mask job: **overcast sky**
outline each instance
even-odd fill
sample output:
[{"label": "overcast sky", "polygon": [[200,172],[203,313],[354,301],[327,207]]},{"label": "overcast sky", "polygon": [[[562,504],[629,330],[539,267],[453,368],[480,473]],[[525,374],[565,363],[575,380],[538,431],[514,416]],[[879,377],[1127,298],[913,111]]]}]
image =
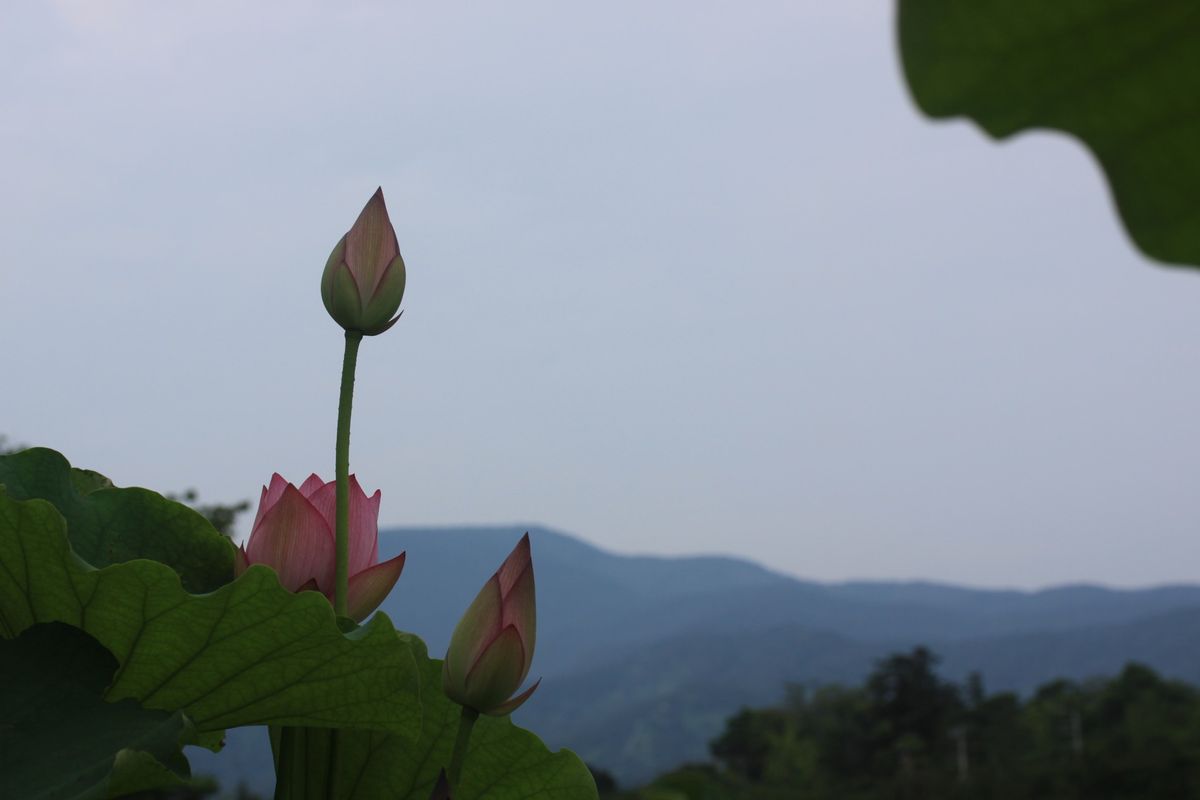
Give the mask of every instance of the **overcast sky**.
[{"label": "overcast sky", "polygon": [[918,115],[901,80],[889,4],[875,0],[805,3],[434,4],[262,2],[75,2],[7,4],[0,25],[0,325],[5,357],[0,432],[19,442],[50,446],[122,483],[173,491],[194,485],[210,501],[252,497],[275,470],[298,482],[314,470],[331,479],[341,333],[320,304],[319,277],[328,254],[378,184],[383,186],[409,272],[403,320],[361,348],[351,465],[366,486],[382,488],[384,524],[541,522],[621,553],[735,553],[810,579],[926,578],[978,585],[1036,587],[1078,579],[1130,586],[1200,578],[1200,274],[1152,265],[1131,248],[1092,157],[1071,139],[1039,132],[998,146],[965,122],[935,124]]}]

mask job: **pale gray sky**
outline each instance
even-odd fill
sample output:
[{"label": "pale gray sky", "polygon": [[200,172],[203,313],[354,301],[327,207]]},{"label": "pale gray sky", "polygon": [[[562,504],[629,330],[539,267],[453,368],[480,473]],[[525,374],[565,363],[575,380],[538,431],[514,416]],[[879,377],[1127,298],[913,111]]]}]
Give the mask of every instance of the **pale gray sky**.
[{"label": "pale gray sky", "polygon": [[351,463],[367,488],[382,487],[385,524],[540,521],[620,552],[739,554],[808,578],[925,578],[1024,588],[1080,579],[1131,585],[1200,578],[1200,426],[1200,274],[1149,265],[1129,245],[1092,157],[1068,138],[1037,133],[997,147],[966,123],[933,124],[917,115],[902,81],[886,2],[802,3],[436,4],[277,2],[78,2],[7,4],[0,21],[0,327],[6,357],[0,433],[52,447],[124,484],[199,489],[208,500],[251,497],[274,470],[298,481],[313,470],[331,476],[341,334],[320,305],[319,276],[329,251],[378,184],[383,184],[410,274],[403,321],[362,347]]}]

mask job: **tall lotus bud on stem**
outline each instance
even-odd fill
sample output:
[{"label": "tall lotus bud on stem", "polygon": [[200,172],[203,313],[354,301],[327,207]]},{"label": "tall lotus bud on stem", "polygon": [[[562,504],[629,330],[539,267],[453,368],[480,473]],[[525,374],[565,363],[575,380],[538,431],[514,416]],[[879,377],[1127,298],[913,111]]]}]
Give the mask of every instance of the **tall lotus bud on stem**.
[{"label": "tall lotus bud on stem", "polygon": [[443,666],[443,687],[446,695],[470,710],[496,716],[508,714],[525,702],[537,687],[536,683],[517,697],[511,697],[527,676],[533,656],[536,630],[535,587],[529,537],[527,533],[485,585],[466,611],[453,633]]},{"label": "tall lotus bud on stem", "polygon": [[348,331],[370,336],[384,332],[396,322],[405,287],[405,266],[399,250],[397,238],[386,209],[382,190],[380,187],[367,203],[351,228],[335,246],[326,264],[321,283],[322,299],[328,312],[338,324]]},{"label": "tall lotus bud on stem", "polygon": [[388,330],[399,318],[398,310],[405,289],[405,266],[400,254],[396,235],[388,215],[380,187],[367,203],[351,228],[336,245],[327,262],[321,281],[322,298],[329,315],[346,330],[335,449],[335,476],[336,484],[334,606],[340,616],[348,613],[349,444],[355,370],[358,350],[363,336],[373,336]]}]

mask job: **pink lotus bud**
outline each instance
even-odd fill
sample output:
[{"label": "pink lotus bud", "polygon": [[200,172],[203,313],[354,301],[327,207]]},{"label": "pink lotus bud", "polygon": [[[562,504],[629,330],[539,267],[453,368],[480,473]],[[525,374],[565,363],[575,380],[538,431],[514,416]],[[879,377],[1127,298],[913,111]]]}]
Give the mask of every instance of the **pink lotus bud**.
[{"label": "pink lotus bud", "polygon": [[405,286],[405,266],[399,251],[398,242],[387,212],[380,187],[365,206],[350,230],[335,246],[326,264],[321,283],[322,299],[328,312],[343,329],[367,335],[376,335],[385,331],[396,322]]},{"label": "pink lotus bud", "polygon": [[[336,565],[335,534],[336,482],[326,483],[313,473],[298,489],[275,473],[269,487],[263,487],[257,514],[248,542],[239,549],[235,563],[235,574],[240,575],[250,564],[264,564],[277,571],[281,585],[292,591],[317,590],[332,600]],[[369,498],[354,477],[350,475],[350,496],[347,610],[354,621],[361,621],[379,606],[398,580],[405,562],[405,553],[381,564],[378,560],[378,517],[381,495],[378,490]]]},{"label": "pink lotus bud", "polygon": [[535,588],[529,538],[527,533],[470,605],[455,629],[443,665],[443,689],[448,696],[460,704],[482,713],[499,716],[512,712],[529,698],[540,681],[518,696],[511,697],[528,674],[534,651],[536,628]]}]

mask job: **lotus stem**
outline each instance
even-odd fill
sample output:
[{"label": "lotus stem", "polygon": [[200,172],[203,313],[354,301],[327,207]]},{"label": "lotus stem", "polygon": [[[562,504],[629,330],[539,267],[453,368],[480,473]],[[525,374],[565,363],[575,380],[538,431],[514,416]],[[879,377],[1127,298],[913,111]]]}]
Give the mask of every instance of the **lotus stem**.
[{"label": "lotus stem", "polygon": [[357,356],[363,334],[348,330],[345,335],[346,341],[342,369],[337,428],[335,468],[336,490],[336,516],[335,537],[336,557],[334,599],[335,613],[339,616],[347,616],[348,588],[349,512],[349,449],[354,382]]},{"label": "lotus stem", "polygon": [[470,736],[474,725],[479,716],[479,712],[472,708],[463,705],[460,721],[448,772],[448,779],[452,790],[457,796],[461,773]]}]

